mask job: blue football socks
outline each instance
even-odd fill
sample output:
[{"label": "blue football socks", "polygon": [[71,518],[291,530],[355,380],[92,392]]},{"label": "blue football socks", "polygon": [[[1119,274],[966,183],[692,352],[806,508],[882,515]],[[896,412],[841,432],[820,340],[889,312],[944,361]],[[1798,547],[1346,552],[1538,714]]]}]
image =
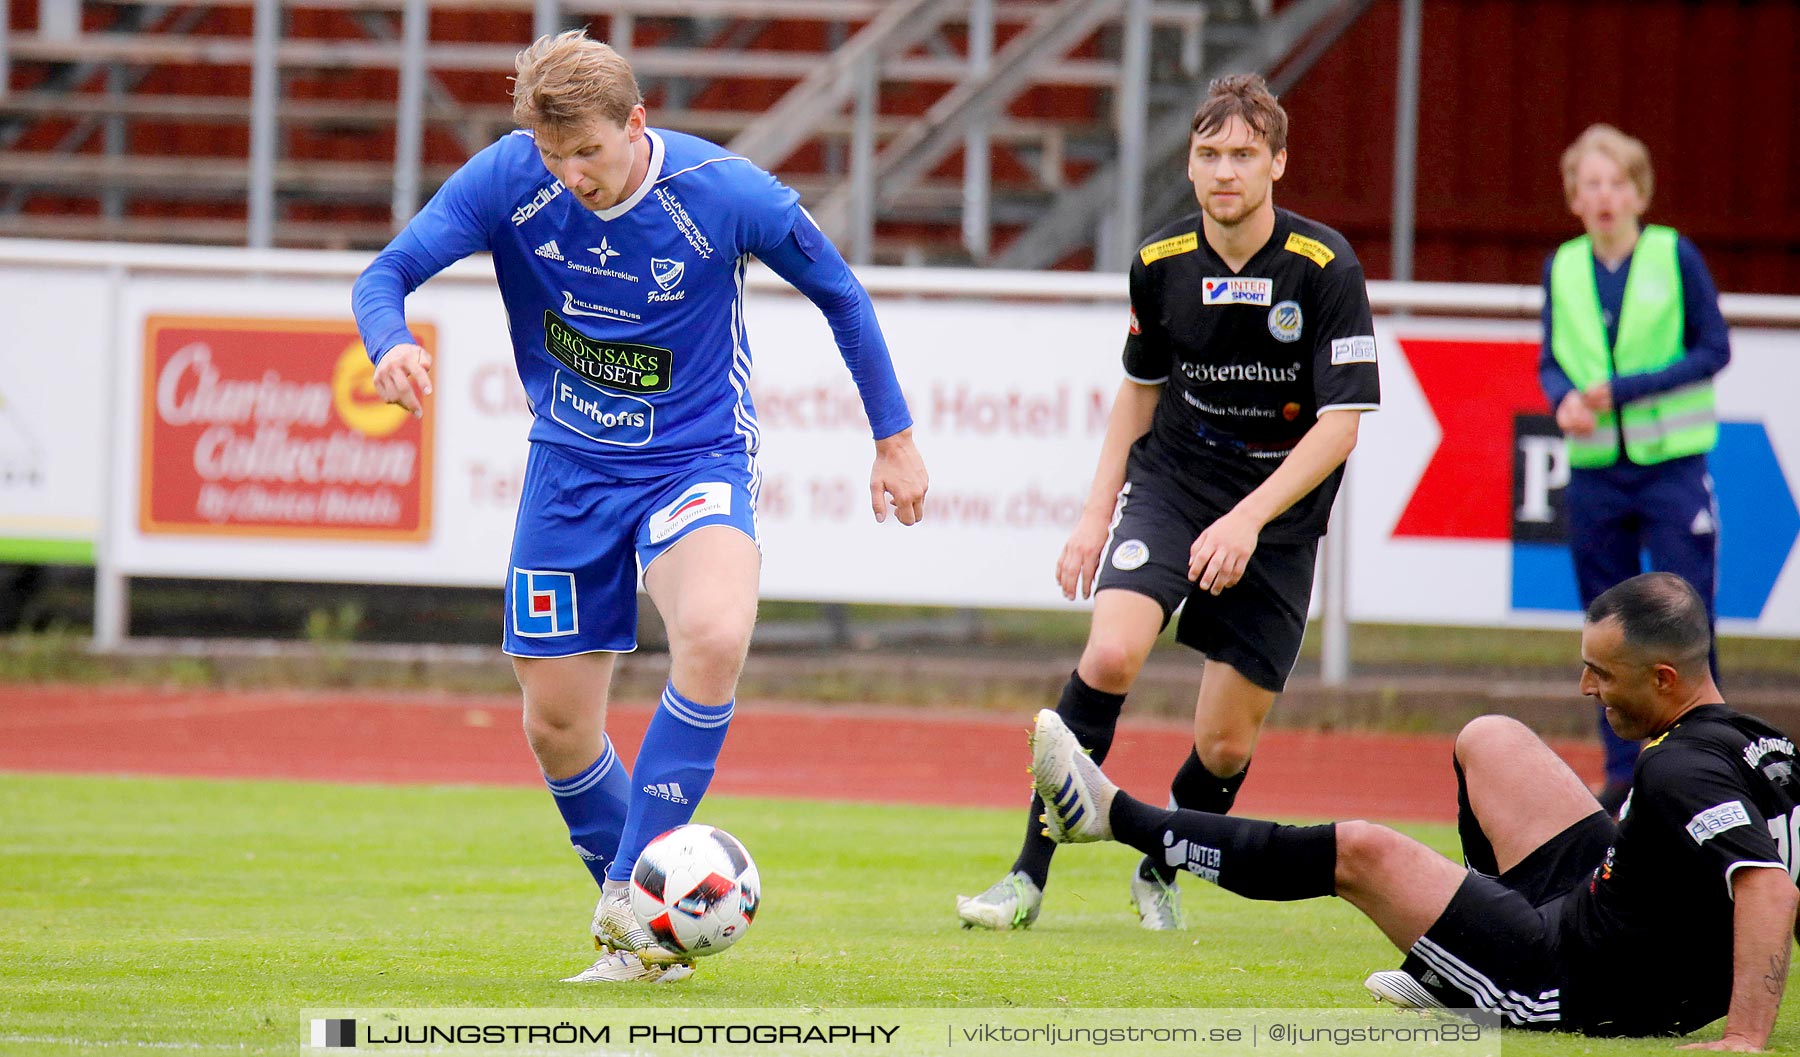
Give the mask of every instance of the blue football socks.
[{"label": "blue football socks", "polygon": [[671,684],[666,685],[661,702],[646,730],[631,780],[629,810],[616,856],[606,875],[615,880],[627,880],[644,846],[661,833],[690,821],[713,776],[733,711],[734,701],[714,706],[697,704],[680,695]]},{"label": "blue football socks", "polygon": [[627,817],[630,789],[630,777],[623,762],[618,759],[610,739],[603,735],[603,751],[595,762],[577,775],[559,781],[546,778],[546,782],[567,825],[572,845],[597,882],[603,884],[607,867],[616,854]]}]

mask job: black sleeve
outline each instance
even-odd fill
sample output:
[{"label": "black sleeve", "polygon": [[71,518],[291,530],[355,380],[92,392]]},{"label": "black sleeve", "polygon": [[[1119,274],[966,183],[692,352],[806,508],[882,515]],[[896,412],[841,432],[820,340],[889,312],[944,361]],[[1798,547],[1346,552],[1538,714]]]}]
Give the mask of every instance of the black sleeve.
[{"label": "black sleeve", "polygon": [[1729,889],[1733,873],[1742,866],[1754,865],[1787,867],[1775,837],[1733,762],[1719,754],[1694,747],[1648,756],[1640,767],[1631,809],[1632,813],[1645,812],[1669,837],[1668,845],[1696,858],[1710,872],[1715,872]]},{"label": "black sleeve", "polygon": [[1347,408],[1370,410],[1380,407],[1380,389],[1376,342],[1363,271],[1355,259],[1341,256],[1323,269],[1317,280],[1315,304],[1313,378],[1315,407],[1320,411]]},{"label": "black sleeve", "polygon": [[1141,259],[1134,258],[1129,274],[1130,318],[1122,359],[1125,374],[1134,381],[1146,384],[1160,384],[1166,381],[1171,369],[1172,357],[1170,344],[1160,325],[1161,316],[1153,280]]}]

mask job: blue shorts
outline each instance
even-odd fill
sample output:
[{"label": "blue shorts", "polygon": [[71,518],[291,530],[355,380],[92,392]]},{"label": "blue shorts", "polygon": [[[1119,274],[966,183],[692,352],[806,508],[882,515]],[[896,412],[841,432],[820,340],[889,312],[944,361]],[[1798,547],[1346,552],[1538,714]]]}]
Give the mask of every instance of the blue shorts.
[{"label": "blue shorts", "polygon": [[756,499],[760,480],[752,459],[744,455],[703,457],[683,471],[644,480],[614,479],[569,459],[547,444],[531,444],[516,521],[507,584],[503,650],[511,656],[560,657],[592,652],[628,652],[637,648],[637,592],[640,575],[658,556],[698,527],[730,525],[757,542]]}]

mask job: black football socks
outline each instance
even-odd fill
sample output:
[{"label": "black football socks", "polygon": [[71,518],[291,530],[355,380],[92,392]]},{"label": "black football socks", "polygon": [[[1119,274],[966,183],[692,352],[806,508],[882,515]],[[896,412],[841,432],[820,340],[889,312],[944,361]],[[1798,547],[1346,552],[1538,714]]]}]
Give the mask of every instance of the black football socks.
[{"label": "black football socks", "polygon": [[[1171,784],[1171,798],[1173,807],[1224,815],[1229,813],[1247,775],[1249,763],[1233,777],[1221,778],[1211,773],[1202,762],[1191,745],[1188,755]],[[1139,874],[1146,879],[1155,879],[1167,886],[1183,866],[1180,862],[1170,866],[1163,855],[1148,855],[1139,865]]]},{"label": "black football socks", "polygon": [[1119,791],[1113,802],[1109,816],[1115,839],[1161,861],[1174,864],[1241,896],[1262,900],[1295,900],[1335,894],[1336,833],[1334,824],[1300,827],[1184,809],[1158,809]]}]

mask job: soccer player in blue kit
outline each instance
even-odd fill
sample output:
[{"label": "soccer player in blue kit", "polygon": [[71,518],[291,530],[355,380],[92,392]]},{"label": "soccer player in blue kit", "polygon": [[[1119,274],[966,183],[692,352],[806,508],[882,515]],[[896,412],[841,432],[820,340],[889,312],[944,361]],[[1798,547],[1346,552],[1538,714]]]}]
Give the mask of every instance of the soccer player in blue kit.
[{"label": "soccer player in blue kit", "polygon": [[[535,417],[507,578],[504,644],[523,690],[525,733],[576,848],[602,890],[591,928],[602,958],[568,981],[677,981],[693,971],[637,927],[627,902],[631,869],[651,837],[690,820],[714,773],[755,618],[760,560],[756,520],[758,427],[749,389],[751,358],[744,327],[744,272],[753,253],[820,307],[854,378],[876,439],[870,487],[874,517],[914,525],[923,515],[928,475],[910,434],[912,422],[868,296],[790,189],[753,164],[699,138],[652,128],[630,65],[612,49],[577,30],[540,38],[516,58],[513,131],[468,161],[359,277],[352,300],[381,396],[418,414],[430,384],[431,359],[406,329],[403,298],[433,274],[474,251],[492,252],[520,376]],[[617,654],[636,649],[636,591],[641,567],[644,587],[667,625],[671,674],[629,774],[605,732],[606,697]]]}]

